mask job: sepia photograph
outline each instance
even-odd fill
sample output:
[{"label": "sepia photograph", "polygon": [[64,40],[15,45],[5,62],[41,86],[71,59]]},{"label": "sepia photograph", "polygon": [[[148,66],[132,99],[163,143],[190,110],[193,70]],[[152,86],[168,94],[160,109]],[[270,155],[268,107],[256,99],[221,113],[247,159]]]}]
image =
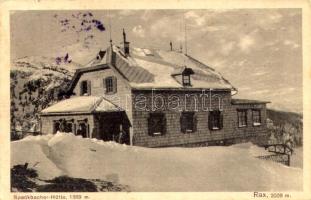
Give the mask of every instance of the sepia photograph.
[{"label": "sepia photograph", "polygon": [[[33,194],[89,192],[93,193],[120,192],[252,192],[252,198],[291,198],[290,192],[304,192],[304,162],[303,149],[305,142],[303,135],[304,125],[303,88],[303,8],[169,9],[99,9],[9,10],[10,60],[9,75],[10,123],[9,146],[10,193],[15,194]],[[66,199],[88,199],[87,195],[71,197]],[[13,199],[22,199],[21,195]]]}]

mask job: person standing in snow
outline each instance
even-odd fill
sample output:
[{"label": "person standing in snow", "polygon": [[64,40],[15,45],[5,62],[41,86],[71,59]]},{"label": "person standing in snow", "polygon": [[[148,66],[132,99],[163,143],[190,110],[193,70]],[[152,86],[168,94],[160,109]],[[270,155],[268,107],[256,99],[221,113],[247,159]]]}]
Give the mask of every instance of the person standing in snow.
[{"label": "person standing in snow", "polygon": [[123,129],[122,124],[120,124],[120,129],[118,137],[118,143],[123,144],[124,142],[125,133]]}]

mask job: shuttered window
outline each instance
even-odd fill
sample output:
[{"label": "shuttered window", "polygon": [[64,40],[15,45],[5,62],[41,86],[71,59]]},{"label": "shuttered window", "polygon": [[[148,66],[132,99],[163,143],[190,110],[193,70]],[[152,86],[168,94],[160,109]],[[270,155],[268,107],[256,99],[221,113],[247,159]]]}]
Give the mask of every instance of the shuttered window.
[{"label": "shuttered window", "polygon": [[80,96],[91,95],[91,81],[83,80],[85,81],[81,81],[80,86]]},{"label": "shuttered window", "polygon": [[150,113],[148,120],[148,134],[151,136],[157,136],[164,135],[166,132],[166,121],[165,114],[163,113]]},{"label": "shuttered window", "polygon": [[252,116],[253,126],[260,126],[261,124],[261,114],[260,110],[252,110]]},{"label": "shuttered window", "polygon": [[181,113],[180,122],[181,132],[183,133],[187,133],[196,132],[197,126],[197,118],[194,112],[183,112]]},{"label": "shuttered window", "polygon": [[116,77],[113,76],[105,78],[103,82],[104,82],[104,86],[106,89],[106,93],[109,94],[116,93],[117,91],[117,81]]},{"label": "shuttered window", "polygon": [[223,128],[223,115],[221,111],[219,110],[214,110],[209,112],[208,122],[209,130],[219,130]]},{"label": "shuttered window", "polygon": [[53,124],[53,134],[57,133],[57,131],[60,131],[60,122],[58,121],[54,121]]},{"label": "shuttered window", "polygon": [[238,127],[246,127],[247,125],[247,110],[239,110],[237,111],[238,115]]}]

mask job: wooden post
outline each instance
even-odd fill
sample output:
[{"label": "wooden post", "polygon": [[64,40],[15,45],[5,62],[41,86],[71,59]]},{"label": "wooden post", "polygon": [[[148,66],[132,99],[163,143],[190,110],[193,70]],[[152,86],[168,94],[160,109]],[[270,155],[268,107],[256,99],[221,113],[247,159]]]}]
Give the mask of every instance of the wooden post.
[{"label": "wooden post", "polygon": [[129,127],[129,131],[130,141],[130,145],[133,146],[133,128],[131,127]]},{"label": "wooden post", "polygon": [[290,166],[290,155],[288,153],[287,157],[288,155],[288,160],[287,165]]}]

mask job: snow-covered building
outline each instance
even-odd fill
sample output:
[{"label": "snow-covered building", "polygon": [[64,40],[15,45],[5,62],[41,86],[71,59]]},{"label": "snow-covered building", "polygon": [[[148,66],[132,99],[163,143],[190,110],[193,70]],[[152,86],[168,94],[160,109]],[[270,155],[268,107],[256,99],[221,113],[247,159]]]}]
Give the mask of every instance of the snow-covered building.
[{"label": "snow-covered building", "polygon": [[217,143],[230,143],[263,137],[267,134],[266,119],[266,102],[253,100],[233,99],[232,96],[237,93],[237,89],[218,72],[190,56],[175,50],[161,50],[130,47],[124,32],[124,37],[122,46],[110,45],[105,51],[101,51],[83,68],[77,70],[68,89],[69,98],[61,101],[41,111],[41,130],[43,134],[60,130],[92,138],[102,139],[106,141],[113,140],[133,145],[152,147],[186,145],[201,145]]}]

